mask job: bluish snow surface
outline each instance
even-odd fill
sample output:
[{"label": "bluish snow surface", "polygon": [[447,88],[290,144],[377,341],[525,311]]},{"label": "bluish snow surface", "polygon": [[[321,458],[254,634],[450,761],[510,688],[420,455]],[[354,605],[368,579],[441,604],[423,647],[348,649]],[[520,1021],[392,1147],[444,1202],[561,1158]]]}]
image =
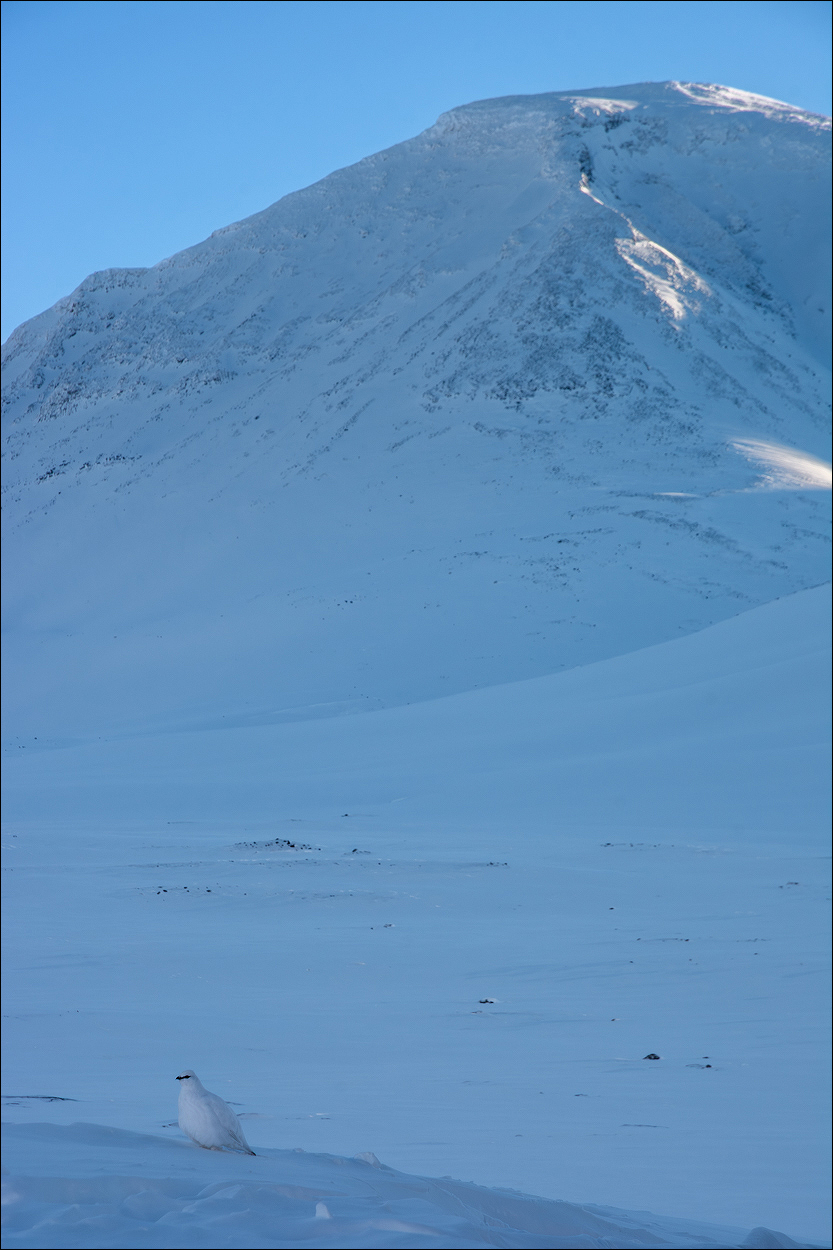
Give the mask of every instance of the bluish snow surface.
[{"label": "bluish snow surface", "polygon": [[[247,1210],[252,1190],[232,1190],[241,1176],[297,1185],[300,1165],[328,1178],[339,1163],[317,1155],[370,1152],[402,1172],[463,1177],[559,1199],[672,1212],[688,1221],[649,1244],[580,1223],[590,1240],[577,1243],[550,1203],[507,1241],[475,1240],[458,1225],[459,1245],[736,1245],[689,1222],[780,1228],[824,1240],[826,1181],[824,1002],[827,887],[825,786],[828,588],[779,601],[677,641],[558,675],[398,709],[298,724],[173,734],[44,752],[16,760],[7,800],[23,819],[10,825],[7,995],[8,1113],[16,1123],[93,1121],[147,1138],[100,1136],[79,1155],[71,1133],[43,1125],[8,1148],[9,1167],[27,1173],[44,1140],[62,1152],[58,1175],[69,1177],[117,1173],[121,1197],[144,1187],[140,1176],[170,1177],[164,1137],[176,1139],[174,1075],[187,1063],[235,1106],[255,1151],[268,1150],[269,1165],[177,1150],[197,1171],[190,1190],[164,1189],[182,1203],[221,1181]],[[211,1241],[218,1198],[188,1215],[181,1245],[247,1244],[261,1226],[229,1217],[228,1242]],[[88,1226],[46,1233],[41,1199],[19,1216],[35,1245],[90,1245]],[[134,1245],[130,1215],[106,1214],[107,1244]],[[142,1168],[126,1167],[110,1141],[127,1142]],[[482,1224],[484,1190],[460,1218]],[[343,1231],[331,1244],[360,1245],[368,1233]],[[32,1193],[73,1196],[74,1180]],[[418,1207],[420,1226],[448,1216]],[[173,1220],[159,1195],[140,1200]],[[370,1206],[395,1194],[380,1181]],[[301,1165],[285,1149],[316,1153]]]},{"label": "bluish snow surface", "polygon": [[[825,1060],[829,579],[829,121],[729,88],[669,82],[480,102],[147,270],[108,270],[14,333],[5,348],[5,535],[6,1039],[10,1246],[753,1245],[823,1244],[827,1236]],[[258,1158],[206,1153],[184,1142],[175,1124],[176,1073],[191,1067],[235,1108]]]},{"label": "bluish snow surface", "polygon": [[[281,1247],[430,1248],[508,1247],[577,1250],[594,1247],[692,1247],[698,1250],[791,1247],[802,1244],[762,1227],[750,1231],[589,1205],[542,1199],[505,1189],[488,1189],[448,1177],[432,1179],[401,1173],[380,1163],[370,1151],[353,1158],[267,1148],[255,1159],[208,1152],[159,1137],[81,1123],[65,1127],[49,1124],[7,1127],[4,1144],[27,1169],[27,1176],[6,1181],[4,1193],[9,1208],[4,1245],[11,1247],[130,1247],[165,1250]],[[55,1175],[70,1168],[74,1179]]]}]

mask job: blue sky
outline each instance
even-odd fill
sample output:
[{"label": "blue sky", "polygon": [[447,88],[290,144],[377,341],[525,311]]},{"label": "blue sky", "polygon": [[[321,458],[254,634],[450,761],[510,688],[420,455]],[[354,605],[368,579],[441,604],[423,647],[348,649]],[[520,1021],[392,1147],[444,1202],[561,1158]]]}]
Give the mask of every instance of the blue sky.
[{"label": "blue sky", "polygon": [[149,265],[338,168],[417,133],[450,107],[492,96],[672,79],[719,82],[776,97],[818,112],[829,112],[829,4],[822,2],[721,2],[490,0],[318,0],[294,2],[110,0],[5,0],[4,5],[4,300],[2,336],[73,289],[89,272],[106,267]]}]

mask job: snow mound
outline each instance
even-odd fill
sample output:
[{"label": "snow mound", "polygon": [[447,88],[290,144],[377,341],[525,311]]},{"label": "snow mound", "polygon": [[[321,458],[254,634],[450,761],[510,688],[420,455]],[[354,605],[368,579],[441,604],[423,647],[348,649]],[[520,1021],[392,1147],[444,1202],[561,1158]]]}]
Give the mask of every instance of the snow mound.
[{"label": "snow mound", "polygon": [[769,1229],[741,1230],[581,1204],[547,1200],[507,1190],[490,1189],[448,1178],[434,1179],[405,1174],[383,1165],[370,1153],[353,1158],[271,1149],[245,1160],[160,1138],[89,1124],[6,1126],[6,1157],[30,1172],[8,1178],[5,1187],[6,1247],[68,1248],[203,1248],[289,1247],[422,1248],[517,1247],[521,1250],[659,1247],[743,1249],[805,1246]]}]

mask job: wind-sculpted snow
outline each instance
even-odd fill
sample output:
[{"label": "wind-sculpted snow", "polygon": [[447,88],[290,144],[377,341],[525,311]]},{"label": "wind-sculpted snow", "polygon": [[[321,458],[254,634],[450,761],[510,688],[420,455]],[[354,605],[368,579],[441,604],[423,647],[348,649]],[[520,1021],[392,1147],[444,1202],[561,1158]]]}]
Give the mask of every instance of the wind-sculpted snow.
[{"label": "wind-sculpted snow", "polygon": [[[433,1179],[405,1174],[380,1163],[370,1151],[353,1158],[271,1149],[244,1163],[218,1155],[197,1157],[193,1148],[161,1138],[81,1123],[64,1128],[47,1124],[6,1127],[4,1145],[10,1162],[32,1168],[34,1175],[13,1175],[4,1183],[5,1247],[62,1248],[171,1250],[294,1247],[419,1250],[440,1246],[455,1250],[483,1247],[516,1247],[520,1250],[573,1250],[649,1248],[772,1250],[812,1246],[759,1226],[753,1231],[594,1206],[547,1200],[506,1189],[489,1189],[449,1178]],[[69,1176],[52,1174],[55,1167],[71,1171]]]},{"label": "wind-sculpted snow", "polygon": [[809,460],[825,455],[828,122],[788,106],[728,89],[673,83],[484,101],[451,111],[422,135],[343,170],[148,270],[107,270],[16,332],[7,343],[6,481],[10,630],[16,685],[8,700],[14,749],[93,734],[250,717],[297,718],[406,702],[555,671],[677,636],[824,579],[827,498],[806,475],[775,474],[747,451],[763,444]]}]

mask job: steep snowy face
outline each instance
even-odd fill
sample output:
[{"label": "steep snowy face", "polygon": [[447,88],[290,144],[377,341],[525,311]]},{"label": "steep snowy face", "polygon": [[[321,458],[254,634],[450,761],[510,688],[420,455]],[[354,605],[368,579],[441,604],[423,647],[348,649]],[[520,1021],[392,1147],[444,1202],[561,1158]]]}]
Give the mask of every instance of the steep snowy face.
[{"label": "steep snowy face", "polygon": [[71,296],[15,332],[7,344],[6,484],[10,626],[15,691],[10,697],[11,732],[24,742],[165,725],[242,724],[353,711],[541,674],[665,640],[826,578],[828,382],[829,123],[783,104],[723,88],[671,83],[485,101],[452,111],[422,135],[333,175],[151,269],[95,273]]}]

